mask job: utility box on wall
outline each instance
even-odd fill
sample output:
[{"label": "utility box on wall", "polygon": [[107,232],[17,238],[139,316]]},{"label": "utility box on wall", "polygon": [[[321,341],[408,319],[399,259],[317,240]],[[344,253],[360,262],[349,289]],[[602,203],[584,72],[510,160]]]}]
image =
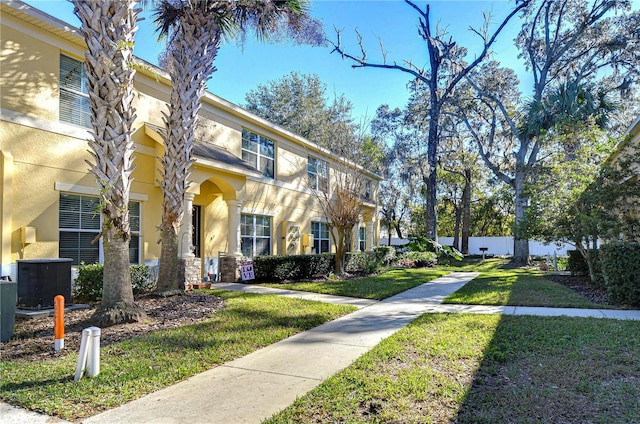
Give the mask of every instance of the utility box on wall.
[{"label": "utility box on wall", "polygon": [[314,245],[314,235],[310,233],[306,234],[302,234],[302,250],[303,254],[308,254],[312,253],[312,249]]},{"label": "utility box on wall", "polygon": [[72,259],[62,258],[48,258],[44,259],[17,260],[18,306],[20,307],[33,309],[52,308],[54,304],[54,297],[61,294],[65,299],[65,303],[71,303],[71,271]]}]

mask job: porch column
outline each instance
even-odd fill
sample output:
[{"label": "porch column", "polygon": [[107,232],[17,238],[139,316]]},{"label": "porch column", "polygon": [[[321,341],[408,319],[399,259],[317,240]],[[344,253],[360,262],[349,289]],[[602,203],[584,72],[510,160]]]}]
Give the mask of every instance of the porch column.
[{"label": "porch column", "polygon": [[228,252],[237,256],[242,256],[241,247],[241,236],[240,219],[241,215],[242,201],[236,200],[226,200],[228,207]]},{"label": "porch column", "polygon": [[373,251],[374,231],[374,224],[373,219],[371,219],[366,222],[366,251]]},{"label": "porch column", "polygon": [[355,252],[359,251],[359,224],[356,224],[353,229],[351,233],[351,236],[350,251]]},{"label": "porch column", "polygon": [[181,258],[191,258],[195,257],[192,248],[193,243],[192,236],[192,223],[193,201],[195,197],[195,194],[186,192],[184,197],[185,201],[184,211],[180,228],[179,238],[181,249]]}]

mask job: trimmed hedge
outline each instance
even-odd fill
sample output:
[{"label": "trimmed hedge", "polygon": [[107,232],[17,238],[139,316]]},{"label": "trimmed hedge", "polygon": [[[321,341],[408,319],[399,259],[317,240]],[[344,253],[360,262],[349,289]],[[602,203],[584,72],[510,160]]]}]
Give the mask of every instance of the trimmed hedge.
[{"label": "trimmed hedge", "polygon": [[618,242],[601,246],[600,253],[600,261],[603,275],[608,297],[611,302],[618,304],[636,305],[640,304],[640,243],[636,242]]},{"label": "trimmed hedge", "polygon": [[[86,301],[91,302],[101,300],[103,285],[103,278],[104,268],[103,264],[89,264],[78,267],[78,276],[74,282],[73,287],[73,296],[75,301]],[[131,265],[130,270],[133,292],[134,294],[138,294],[153,291],[157,285],[154,277],[147,265]]]},{"label": "trimmed hedge", "polygon": [[327,275],[335,269],[335,255],[331,253],[325,253],[317,255],[266,256],[258,256],[253,259],[253,264],[256,281],[271,281],[298,280],[309,279],[315,276],[323,275]]}]

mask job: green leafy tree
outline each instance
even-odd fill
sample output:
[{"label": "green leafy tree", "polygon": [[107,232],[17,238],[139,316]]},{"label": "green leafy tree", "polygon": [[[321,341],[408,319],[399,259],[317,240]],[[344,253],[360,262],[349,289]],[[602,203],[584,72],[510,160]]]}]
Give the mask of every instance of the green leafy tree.
[{"label": "green leafy tree", "polygon": [[[480,97],[475,120],[469,120],[469,126],[476,134],[476,140],[481,157],[497,178],[513,187],[515,195],[515,208],[514,261],[523,262],[528,260],[528,240],[525,234],[526,211],[531,194],[526,188],[535,176],[535,166],[546,157],[549,145],[555,139],[548,134],[557,128],[556,102],[547,101],[552,91],[578,87],[594,86],[621,93],[631,90],[638,76],[638,11],[630,11],[630,2],[610,0],[539,0],[523,11],[524,24],[516,40],[533,82],[530,100],[526,105],[517,99],[520,93],[513,93],[515,78],[512,73],[493,64],[489,64],[468,79]],[[580,112],[589,112],[576,102],[573,106]],[[485,130],[480,129],[480,121],[484,121]],[[565,117],[573,116],[569,112]]]},{"label": "green leafy tree", "polygon": [[529,4],[529,0],[516,2],[516,7],[498,26],[493,35],[489,31],[489,18],[480,30],[473,30],[480,37],[483,47],[470,63],[466,64],[467,50],[458,44],[445,32],[438,27],[434,30],[432,26],[429,5],[422,9],[415,1],[405,0],[406,4],[414,10],[419,16],[418,34],[425,43],[428,56],[426,67],[416,66],[412,60],[405,60],[403,66],[397,62],[390,63],[386,61],[387,53],[382,51],[383,62],[375,63],[368,59],[362,41],[362,37],[358,34],[362,54],[357,56],[347,53],[341,44],[341,32],[337,33],[337,40],[334,44],[334,51],[353,62],[353,68],[366,67],[394,70],[407,73],[419,84],[424,84],[429,94],[425,99],[428,103],[428,118],[426,122],[426,142],[422,139],[426,152],[426,161],[423,167],[425,171],[422,181],[425,201],[424,207],[425,215],[425,235],[434,240],[437,236],[437,207],[436,182],[437,159],[442,109],[461,81],[477,66],[482,62],[489,52],[497,37],[512,17]]}]

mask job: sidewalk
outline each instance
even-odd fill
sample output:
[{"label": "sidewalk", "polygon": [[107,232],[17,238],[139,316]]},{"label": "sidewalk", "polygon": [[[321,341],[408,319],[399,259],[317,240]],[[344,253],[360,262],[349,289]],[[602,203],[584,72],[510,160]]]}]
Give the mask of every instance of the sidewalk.
[{"label": "sidewalk", "polygon": [[[87,424],[114,423],[130,424],[145,423],[257,423],[290,405],[293,401],[318,385],[325,379],[348,366],[360,356],[419,316],[425,313],[456,312],[492,314],[557,316],[561,315],[640,320],[640,311],[569,309],[560,308],[506,307],[471,305],[442,305],[442,300],[479,274],[458,272],[450,274],[381,301],[375,301],[277,289],[241,284],[214,284],[215,288],[256,293],[268,293],[340,304],[351,304],[361,309],[353,313],[291,337],[169,387],[82,421]],[[0,416],[4,424],[63,422],[62,421],[0,403]]]}]

